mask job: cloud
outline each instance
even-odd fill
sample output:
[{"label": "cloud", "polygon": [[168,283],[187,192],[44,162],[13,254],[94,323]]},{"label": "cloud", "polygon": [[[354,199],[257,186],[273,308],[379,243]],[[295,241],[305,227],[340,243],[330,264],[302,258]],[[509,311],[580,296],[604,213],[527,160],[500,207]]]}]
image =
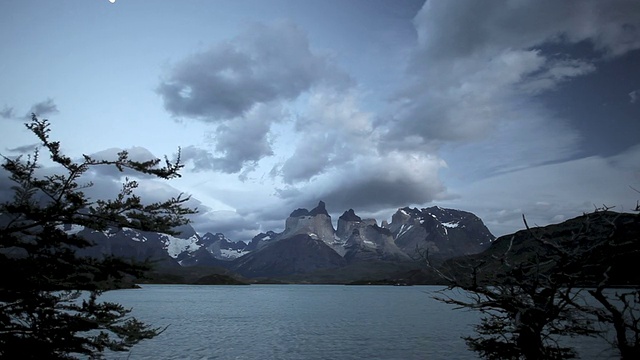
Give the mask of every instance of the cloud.
[{"label": "cloud", "polygon": [[174,116],[200,120],[216,126],[210,134],[211,150],[191,148],[186,150],[191,153],[185,154],[199,169],[210,169],[227,173],[238,173],[244,179],[260,159],[274,154],[270,133],[273,124],[287,121],[290,116],[285,109],[293,104],[300,96],[318,88],[345,89],[352,85],[351,78],[333,65],[329,57],[312,51],[305,32],[291,22],[281,22],[269,25],[256,24],[231,41],[220,44],[205,52],[194,54],[176,65],[157,89],[164,102],[165,109]]},{"label": "cloud", "polygon": [[251,239],[260,232],[260,226],[252,216],[242,215],[236,211],[224,210],[214,210],[198,207],[202,211],[193,218],[194,223],[199,224],[197,230],[202,234],[207,232],[216,233],[223,233],[228,238],[233,241],[247,241]]},{"label": "cloud", "polygon": [[15,114],[14,113],[14,109],[5,105],[3,109],[0,112],[0,117],[7,119],[11,119],[14,118]]},{"label": "cloud", "polygon": [[271,124],[283,121],[286,115],[282,108],[277,106],[258,105],[253,108],[244,116],[233,121],[219,125],[212,135],[212,139],[215,144],[215,151],[222,156],[215,157],[215,167],[222,172],[231,173],[239,172],[242,168],[248,165],[251,166],[264,157],[273,155],[273,150],[268,135],[271,128]]},{"label": "cloud", "polygon": [[593,72],[597,69],[594,64],[582,60],[574,59],[567,59],[557,60],[549,59],[545,65],[544,70],[537,74],[531,76],[520,84],[520,89],[524,91],[535,95],[544,91],[552,90],[559,84],[574,77],[582,76]]},{"label": "cloud", "polygon": [[339,209],[357,208],[368,211],[374,211],[385,207],[389,208],[405,206],[409,204],[423,204],[438,199],[443,199],[449,196],[438,175],[439,170],[446,167],[446,163],[436,157],[419,152],[395,152],[374,156],[360,157],[342,165],[334,171],[319,176],[308,184],[284,187],[278,191],[278,195],[293,205],[292,201],[298,202],[302,201],[309,202],[320,199]]},{"label": "cloud", "polygon": [[[98,161],[102,160],[113,161],[118,159],[118,152],[127,151],[130,160],[141,162],[157,159],[149,150],[143,147],[132,147],[127,149],[115,148],[110,148],[88,155],[93,159]],[[152,175],[144,174],[128,169],[124,168],[122,172],[118,170],[115,166],[104,165],[92,166],[89,173],[102,177],[106,177],[119,180],[127,176],[134,176],[138,178],[156,178]],[[163,167],[164,163],[163,159],[159,165]]]},{"label": "cloud", "polygon": [[213,170],[225,173],[237,173],[243,169],[252,169],[260,159],[274,154],[270,132],[271,124],[282,122],[290,116],[281,107],[274,105],[264,105],[260,104],[251,109],[247,114],[231,121],[220,124],[208,135],[208,140],[212,145],[213,149],[207,149],[193,145],[183,148],[181,152],[181,158],[185,163],[192,162],[194,171],[202,171]]},{"label": "cloud", "polygon": [[340,92],[325,89],[311,93],[305,105],[305,110],[297,116],[295,127],[298,136],[298,140],[293,153],[284,163],[280,169],[280,173],[285,183],[290,184],[307,181],[313,177],[336,168],[360,155],[370,154],[376,149],[370,144],[378,142],[372,126],[372,114],[364,111],[360,108],[356,91]]},{"label": "cloud", "polygon": [[565,161],[577,155],[578,144],[582,141],[581,135],[570,127],[568,123],[557,117],[550,111],[541,106],[533,106],[529,105],[526,112],[514,111],[502,114],[507,118],[495,126],[492,132],[483,139],[471,142],[461,143],[450,143],[441,147],[440,156],[449,163],[452,176],[447,179],[466,183],[494,175],[555,162]]},{"label": "cloud", "polygon": [[24,117],[26,119],[31,119],[31,114],[35,114],[40,117],[44,117],[49,115],[58,113],[59,111],[56,104],[54,103],[53,99],[49,98],[48,99],[40,102],[33,105],[28,112]]},{"label": "cloud", "polygon": [[640,47],[640,3],[632,0],[614,0],[610,1],[588,0],[570,0],[566,1],[544,0],[509,1],[503,0],[486,3],[469,0],[452,2],[427,1],[414,20],[422,49],[430,59],[446,61],[453,58],[474,56],[478,54],[489,55],[504,49],[527,49],[549,42],[577,43],[583,41],[590,41],[595,48],[611,56],[616,56]]},{"label": "cloud", "polygon": [[181,159],[184,164],[191,163],[193,166],[193,171],[197,172],[201,171],[214,170],[216,160],[210,151],[196,146],[195,145],[191,145],[181,149]]},{"label": "cloud", "polygon": [[[425,65],[415,73],[411,73],[408,80],[411,84],[396,95],[396,109],[389,135],[391,141],[399,142],[401,147],[408,137],[418,138],[424,143],[438,143],[452,141],[471,141],[483,138],[510,112],[514,111],[513,95],[515,88],[530,74],[543,70],[546,62],[545,58],[537,50],[504,50],[489,59],[480,59],[475,57],[454,59],[440,66],[427,66],[428,59],[424,59]],[[521,101],[518,101],[519,112],[522,108]],[[414,56],[424,56],[417,52]]]},{"label": "cloud", "polygon": [[640,157],[640,146],[635,146],[617,155],[609,157],[593,156],[552,164],[536,166],[500,174],[451,189],[455,193],[464,194],[456,199],[440,201],[439,205],[463,209],[473,212],[481,218],[495,235],[501,235],[513,232],[523,228],[522,213],[526,216],[529,224],[542,226],[556,222],[560,219],[569,219],[603,206],[615,206],[615,211],[631,211],[640,195],[632,190],[630,186],[637,187],[640,182],[640,173],[637,168]]},{"label": "cloud", "polygon": [[[380,118],[376,125],[388,130],[380,149],[396,149],[419,148],[433,152],[445,145],[484,142],[509,128],[540,129],[536,136],[553,138],[564,151],[557,153],[537,147],[537,141],[526,141],[524,146],[529,146],[527,153],[540,148],[546,158],[537,157],[537,161],[548,162],[563,160],[580,146],[575,131],[567,126],[562,133],[552,133],[563,120],[540,111],[540,98],[533,96],[556,90],[563,83],[597,71],[597,61],[617,56],[640,47],[640,3],[631,1],[535,1],[493,1],[488,3],[472,1],[427,1],[414,19],[419,42],[410,55],[405,86],[396,93],[387,116]],[[553,44],[570,45],[588,41],[601,59],[572,58],[568,53],[552,53],[546,45]],[[517,166],[518,157],[503,165],[513,168]],[[572,149],[562,144],[571,144]]]},{"label": "cloud", "polygon": [[632,91],[628,94],[630,98],[630,103],[635,103],[640,100],[640,89]]},{"label": "cloud", "polygon": [[25,154],[29,153],[33,153],[35,149],[39,148],[42,145],[39,143],[32,143],[34,144],[25,145],[13,148],[8,148],[7,151],[15,153]]},{"label": "cloud", "polygon": [[294,100],[301,94],[315,86],[322,84],[336,86],[348,85],[350,81],[348,77],[332,65],[327,56],[320,55],[311,51],[306,33],[294,24],[287,21],[271,25],[256,24],[242,34],[231,41],[220,44],[205,52],[194,54],[175,66],[160,84],[157,90],[164,102],[165,109],[174,116],[194,118],[209,122],[217,122],[225,119],[241,117],[255,105],[280,100]]}]

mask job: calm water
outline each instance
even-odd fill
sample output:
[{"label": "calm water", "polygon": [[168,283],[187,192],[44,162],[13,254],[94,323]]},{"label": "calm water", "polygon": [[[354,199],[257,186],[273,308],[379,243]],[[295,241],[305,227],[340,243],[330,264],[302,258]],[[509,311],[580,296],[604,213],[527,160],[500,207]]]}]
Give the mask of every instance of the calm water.
[{"label": "calm water", "polygon": [[[476,359],[475,354],[468,351],[460,336],[472,333],[471,325],[479,319],[476,313],[459,310],[431,299],[439,287],[423,286],[402,287],[380,286],[306,285],[197,286],[167,285],[145,285],[143,289],[114,291],[104,295],[103,300],[116,301],[133,308],[135,317],[158,326],[168,326],[167,330],[157,337],[134,346],[131,352],[117,354],[109,359],[394,359]],[[586,359],[608,358],[597,350],[607,345],[596,345],[591,338],[580,347],[587,353]]]}]

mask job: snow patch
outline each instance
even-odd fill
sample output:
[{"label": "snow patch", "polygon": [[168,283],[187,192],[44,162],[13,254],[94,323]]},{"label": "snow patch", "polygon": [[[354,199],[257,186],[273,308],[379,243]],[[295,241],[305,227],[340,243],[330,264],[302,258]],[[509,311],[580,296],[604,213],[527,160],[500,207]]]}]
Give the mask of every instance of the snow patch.
[{"label": "snow patch", "polygon": [[220,254],[222,258],[231,259],[235,259],[249,253],[249,251],[242,250],[226,249],[220,249]]},{"label": "snow patch", "polygon": [[[67,224],[65,225],[58,225],[55,227],[59,230],[63,231],[68,235],[74,235],[78,233],[83,230],[84,230],[85,227],[80,225],[72,224],[71,225]],[[65,226],[66,228],[67,226],[71,226],[69,230],[65,230]]]},{"label": "snow patch", "polygon": [[197,243],[198,239],[195,235],[186,239],[178,238],[170,235],[162,234],[161,239],[164,245],[163,247],[172,258],[176,258],[179,254],[185,251],[189,252],[193,252],[199,249],[199,245]]},{"label": "snow patch", "polygon": [[458,224],[460,223],[453,221],[452,222],[442,223],[442,225],[448,228],[456,228],[460,225]]},{"label": "snow patch", "polygon": [[397,238],[401,237],[403,235],[410,230],[413,226],[413,225],[406,226],[406,224],[403,224],[400,229],[399,234],[398,232]]},{"label": "snow patch", "polygon": [[376,244],[374,242],[367,240],[363,240],[364,245],[368,247],[377,248]]},{"label": "snow patch", "polygon": [[134,241],[139,242],[146,242],[147,240],[147,238],[142,235],[139,231],[129,228],[124,227],[122,230],[124,232],[128,232],[130,233],[129,238]]}]

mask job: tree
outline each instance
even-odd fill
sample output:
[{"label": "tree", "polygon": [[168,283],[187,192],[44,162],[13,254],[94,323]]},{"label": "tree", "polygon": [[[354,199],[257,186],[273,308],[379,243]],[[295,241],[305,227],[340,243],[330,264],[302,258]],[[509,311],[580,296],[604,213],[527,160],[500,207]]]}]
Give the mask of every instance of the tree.
[{"label": "tree", "polygon": [[41,359],[72,359],[81,354],[99,359],[105,350],[125,351],[142,340],[154,337],[161,331],[130,316],[130,310],[116,303],[101,302],[97,299],[104,291],[120,286],[126,278],[141,276],[150,266],[110,257],[100,259],[78,256],[76,250],[92,246],[87,240],[64,231],[64,226],[75,225],[101,231],[111,227],[128,227],[147,231],[172,232],[172,228],[189,222],[185,216],[197,211],[184,206],[189,197],[178,196],[161,202],[146,204],[134,193],[139,183],[126,178],[119,193],[114,199],[93,201],[82,192],[92,183],[81,184],[82,176],[91,169],[100,166],[113,166],[122,171],[127,169],[165,179],[177,178],[182,167],[179,159],[172,163],[165,157],[165,166],[159,166],[160,159],[143,162],[132,161],[126,151],[120,152],[116,160],[97,160],[86,155],[78,162],[61,153],[60,143],[49,139],[49,121],[38,119],[35,114],[26,126],[39,138],[41,145],[60,170],[57,174],[39,176],[38,150],[25,159],[4,157],[3,167],[12,183],[13,198],[0,203],[0,345],[0,358]]},{"label": "tree", "polygon": [[[487,253],[450,262],[439,268],[427,263],[443,278],[449,282],[449,289],[462,289],[466,298],[446,295],[438,300],[464,308],[480,311],[484,315],[475,329],[476,335],[465,337],[468,347],[486,359],[563,359],[576,357],[574,349],[562,345],[562,336],[609,336],[596,326],[597,321],[614,324],[616,340],[610,341],[619,351],[622,359],[637,359],[639,330],[638,311],[638,282],[635,278],[634,288],[617,296],[618,301],[612,300],[604,290],[620,284],[620,264],[637,255],[640,248],[638,216],[623,216],[603,209],[553,228],[553,233],[547,233],[545,228],[529,228],[524,218],[526,229],[494,243]],[[595,286],[595,289],[586,290],[585,286]],[[594,299],[601,305],[596,307]]]},{"label": "tree", "polygon": [[[594,316],[599,321],[613,327],[612,338],[607,338],[610,344],[618,350],[621,359],[627,360],[640,359],[640,279],[635,271],[625,265],[635,265],[640,254],[640,216],[636,216],[625,221],[616,221],[619,217],[608,221],[608,225],[612,230],[611,235],[600,242],[600,247],[589,253],[591,257],[585,265],[598,264],[598,275],[592,282],[596,285],[587,291],[597,304],[593,306],[593,301],[577,303],[573,303],[579,310]],[[640,212],[640,203],[635,208],[635,212]]]}]

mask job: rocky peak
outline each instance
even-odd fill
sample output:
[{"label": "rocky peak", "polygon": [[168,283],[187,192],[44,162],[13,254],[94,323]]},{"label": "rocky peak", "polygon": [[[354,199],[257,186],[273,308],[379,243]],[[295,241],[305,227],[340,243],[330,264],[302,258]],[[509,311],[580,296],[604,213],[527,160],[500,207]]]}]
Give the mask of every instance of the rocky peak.
[{"label": "rocky peak", "polygon": [[323,241],[328,245],[339,250],[339,246],[335,242],[335,231],[331,222],[331,218],[326,209],[324,201],[320,201],[317,207],[310,211],[302,208],[295,210],[285,222],[285,229],[282,233],[278,235],[278,240],[287,238],[301,234],[305,234]]},{"label": "rocky peak", "polygon": [[323,201],[319,201],[319,204],[315,207],[317,208],[312,209],[309,213],[310,216],[315,216],[321,214],[328,216],[329,216],[328,212],[326,210],[325,204]]},{"label": "rocky peak", "polygon": [[296,217],[309,216],[309,212],[307,209],[303,208],[299,208],[295,210],[288,216],[293,218]]},{"label": "rocky peak", "polygon": [[336,236],[341,239],[345,241],[350,237],[353,231],[363,226],[362,221],[360,217],[356,215],[353,209],[348,209],[350,210],[344,212],[338,219],[338,227],[336,232]]},{"label": "rocky peak", "polygon": [[355,213],[353,209],[349,209],[349,210],[344,212],[339,218],[339,220],[350,221],[361,221],[362,219],[358,216]]},{"label": "rocky peak", "polygon": [[319,201],[318,205],[313,209],[310,211],[305,208],[299,208],[293,211],[289,216],[291,218],[301,217],[308,216],[314,216],[322,214],[323,215],[329,216],[328,212],[327,212],[325,203],[323,201]]},{"label": "rocky peak", "polygon": [[442,208],[435,206],[421,209],[404,207],[398,210],[392,217],[392,221],[388,228],[391,232],[397,245],[404,251],[410,254],[417,248],[428,248],[432,254],[447,257],[478,253],[485,249],[494,237],[478,217],[471,213],[459,210]]},{"label": "rocky peak", "polygon": [[226,237],[221,233],[212,234],[211,232],[206,232],[201,238],[201,242],[204,246],[208,246],[215,242],[220,242],[218,241],[226,240]]},{"label": "rocky peak", "polygon": [[252,251],[260,248],[278,238],[278,234],[272,231],[268,231],[265,233],[260,233],[252,238],[247,247],[247,250]]}]

